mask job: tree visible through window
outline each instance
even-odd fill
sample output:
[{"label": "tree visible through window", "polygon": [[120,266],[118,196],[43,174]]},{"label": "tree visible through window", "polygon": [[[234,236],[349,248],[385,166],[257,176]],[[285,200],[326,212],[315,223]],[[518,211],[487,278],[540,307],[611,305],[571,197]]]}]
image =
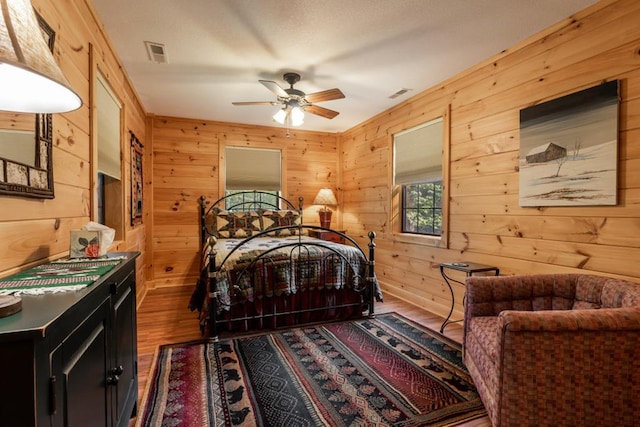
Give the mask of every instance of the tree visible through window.
[{"label": "tree visible through window", "polygon": [[226,198],[226,204],[225,208],[229,210],[242,210],[242,211],[262,209],[279,209],[278,191],[263,191],[241,190],[226,190],[225,194]]},{"label": "tree visible through window", "polygon": [[442,235],[442,180],[437,181],[402,185],[403,216],[403,221],[402,232],[432,235]]}]

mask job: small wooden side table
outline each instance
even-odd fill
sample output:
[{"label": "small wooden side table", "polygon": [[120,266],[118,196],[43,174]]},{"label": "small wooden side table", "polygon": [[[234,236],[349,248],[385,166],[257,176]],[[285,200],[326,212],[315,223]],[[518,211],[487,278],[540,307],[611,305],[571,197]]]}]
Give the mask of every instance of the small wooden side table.
[{"label": "small wooden side table", "polygon": [[[327,241],[344,244],[345,240],[343,236],[340,235],[331,231],[319,230],[310,229],[308,233],[310,237],[316,238]],[[336,230],[344,234],[346,230]]]},{"label": "small wooden side table", "polygon": [[469,277],[476,273],[487,272],[494,272],[495,276],[499,276],[499,268],[494,266],[490,266],[476,263],[457,262],[445,263],[440,264],[440,272],[451,293],[451,308],[448,315],[442,324],[440,330],[443,334],[444,329],[448,324],[458,322],[463,319],[454,321],[450,320],[454,309],[455,299],[451,281],[465,286],[464,282],[455,279],[447,275],[445,270],[455,270],[463,272]]}]

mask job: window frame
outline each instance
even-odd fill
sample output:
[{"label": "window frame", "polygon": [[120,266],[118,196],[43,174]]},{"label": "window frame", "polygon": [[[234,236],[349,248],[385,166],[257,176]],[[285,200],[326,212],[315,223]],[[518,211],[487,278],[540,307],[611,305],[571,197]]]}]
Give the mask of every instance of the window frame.
[{"label": "window frame", "polygon": [[[229,147],[253,149],[263,150],[267,149],[269,150],[280,151],[280,187],[279,194],[282,198],[287,192],[287,170],[286,166],[287,154],[285,143],[265,144],[255,142],[238,144],[221,142],[219,145],[219,162],[218,169],[219,173],[218,182],[218,191],[219,197],[229,194],[226,185],[226,148]],[[250,191],[255,189],[247,189],[245,190],[233,190],[233,192]]]},{"label": "window frame", "polygon": [[[126,112],[123,100],[114,89],[108,77],[108,73],[104,72],[96,61],[93,45],[90,45],[91,61],[92,65],[91,70],[90,99],[92,100],[90,112],[91,116],[91,171],[90,186],[91,196],[90,217],[92,221],[104,223],[115,230],[114,244],[125,239],[125,227],[126,209],[125,198],[127,194],[125,187],[125,166],[123,146],[124,142],[124,133]],[[100,185],[98,162],[99,143],[98,138],[98,110],[97,93],[99,84],[102,84],[113,98],[119,105],[119,115],[120,179],[115,179],[103,174],[105,178],[102,185]],[[104,213],[106,218],[102,218],[101,210],[104,206]],[[107,203],[108,199],[108,213],[106,209]]]},{"label": "window frame", "polygon": [[[450,195],[449,191],[450,183],[450,104],[438,115],[434,114],[430,120],[422,121],[412,126],[408,126],[391,134],[389,145],[390,158],[389,179],[391,191],[390,199],[389,220],[391,227],[391,234],[394,241],[443,248],[449,248],[449,217]],[[442,118],[442,198],[442,218],[441,235],[417,234],[403,231],[403,194],[404,190],[402,185],[396,185],[394,181],[395,158],[394,147],[394,139],[396,134],[421,126],[426,123],[439,119]]]}]

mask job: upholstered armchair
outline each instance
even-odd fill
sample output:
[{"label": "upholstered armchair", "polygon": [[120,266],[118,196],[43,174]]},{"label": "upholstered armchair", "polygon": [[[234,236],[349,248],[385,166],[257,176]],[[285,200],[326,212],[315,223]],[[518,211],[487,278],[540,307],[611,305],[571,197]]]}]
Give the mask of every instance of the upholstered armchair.
[{"label": "upholstered armchair", "polygon": [[598,276],[582,274],[542,275],[486,277],[469,277],[467,281],[463,344],[464,360],[494,426],[631,426],[640,423],[640,284]]}]

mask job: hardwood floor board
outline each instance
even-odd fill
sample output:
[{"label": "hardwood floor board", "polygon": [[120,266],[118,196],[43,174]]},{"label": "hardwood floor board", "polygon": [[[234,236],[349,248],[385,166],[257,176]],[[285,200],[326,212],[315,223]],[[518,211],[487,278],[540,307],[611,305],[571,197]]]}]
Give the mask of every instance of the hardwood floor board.
[{"label": "hardwood floor board", "polygon": [[[186,286],[170,288],[166,287],[149,290],[140,303],[137,314],[139,399],[142,398],[156,350],[159,345],[200,340],[205,338],[200,335],[199,323],[197,313],[189,311],[187,307],[192,289]],[[386,293],[384,297],[385,301],[376,305],[376,313],[395,312],[429,328],[438,331],[441,325],[443,318]],[[444,335],[458,342],[462,341],[462,326],[460,322],[446,326]],[[491,427],[491,423],[487,416],[458,425],[468,427]],[[134,425],[135,420],[131,419],[130,426]]]}]

